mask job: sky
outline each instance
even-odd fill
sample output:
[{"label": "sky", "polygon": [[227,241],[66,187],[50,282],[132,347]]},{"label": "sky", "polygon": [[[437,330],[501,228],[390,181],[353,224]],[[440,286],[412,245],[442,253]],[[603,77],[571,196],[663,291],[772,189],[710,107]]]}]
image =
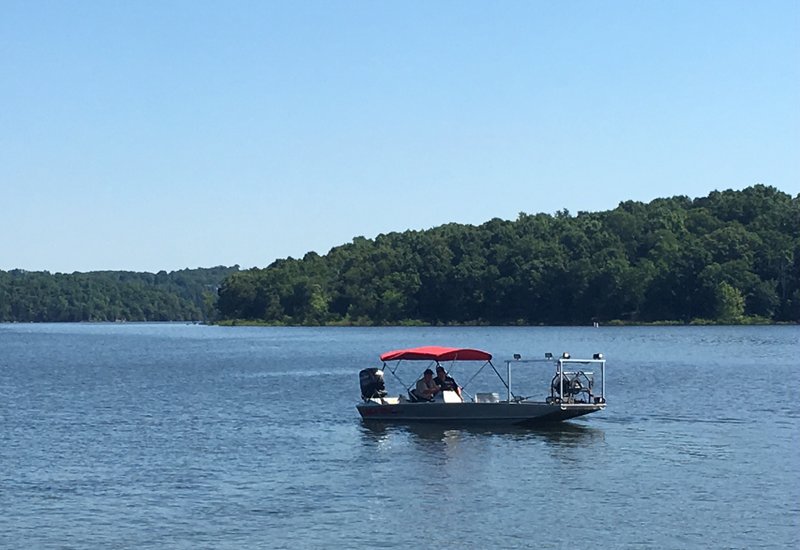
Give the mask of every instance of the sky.
[{"label": "sky", "polygon": [[107,270],[157,271],[223,265],[263,268],[275,259],[327,251],[360,236],[433,227],[451,222],[480,224],[493,218],[514,219],[520,214],[611,210],[625,200],[645,201],[677,195],[701,198],[714,190],[741,189],[761,182],[795,196],[800,192],[800,3],[796,1],[536,1],[243,1],[0,1],[0,269],[60,272]]}]

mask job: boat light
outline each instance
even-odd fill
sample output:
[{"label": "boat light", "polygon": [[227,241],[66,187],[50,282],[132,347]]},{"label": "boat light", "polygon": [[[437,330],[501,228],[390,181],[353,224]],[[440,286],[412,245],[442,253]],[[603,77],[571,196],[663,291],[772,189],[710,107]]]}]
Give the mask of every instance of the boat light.
[{"label": "boat light", "polygon": [[516,353],[512,355],[515,360],[520,360],[521,358],[521,354],[517,353]]},{"label": "boat light", "polygon": [[570,359],[571,356],[570,355],[568,352],[563,352],[562,357],[562,359]]},{"label": "boat light", "polygon": [[593,355],[593,359],[598,360],[602,360],[604,357],[602,353],[596,353]]},{"label": "boat light", "polygon": [[547,360],[553,359],[553,354],[549,352],[546,352],[545,355],[545,359],[549,359]]}]

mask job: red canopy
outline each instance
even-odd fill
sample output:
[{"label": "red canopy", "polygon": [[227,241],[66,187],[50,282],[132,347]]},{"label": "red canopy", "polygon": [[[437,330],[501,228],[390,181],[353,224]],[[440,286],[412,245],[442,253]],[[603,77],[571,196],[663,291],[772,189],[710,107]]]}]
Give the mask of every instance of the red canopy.
[{"label": "red canopy", "polygon": [[451,361],[455,360],[468,361],[491,360],[492,355],[484,351],[474,349],[441,347],[437,346],[427,346],[402,350],[397,350],[384,353],[380,357],[382,362],[397,360],[422,360]]}]

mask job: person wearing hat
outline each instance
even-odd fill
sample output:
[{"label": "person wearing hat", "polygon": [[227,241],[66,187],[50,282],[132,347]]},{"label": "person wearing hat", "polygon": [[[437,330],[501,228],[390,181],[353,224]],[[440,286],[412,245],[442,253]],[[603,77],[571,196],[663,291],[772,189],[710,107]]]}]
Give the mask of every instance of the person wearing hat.
[{"label": "person wearing hat", "polygon": [[417,381],[415,390],[418,397],[428,400],[432,400],[441,390],[439,386],[434,382],[433,375],[433,371],[430,369],[426,369],[421,379]]}]

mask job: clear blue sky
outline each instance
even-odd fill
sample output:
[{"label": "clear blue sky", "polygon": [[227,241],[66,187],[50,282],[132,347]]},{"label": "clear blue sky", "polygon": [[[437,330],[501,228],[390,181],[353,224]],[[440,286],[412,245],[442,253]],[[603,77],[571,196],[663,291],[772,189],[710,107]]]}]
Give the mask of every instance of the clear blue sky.
[{"label": "clear blue sky", "polygon": [[800,3],[796,1],[381,1],[221,2],[0,0],[0,268],[69,272],[108,269],[151,271],[220,265],[264,266],[277,258],[326,251],[357,236],[431,227],[452,221],[478,224],[495,217],[514,219],[520,213],[613,209],[619,202],[677,195],[704,196],[714,189],[740,189],[760,182],[794,195],[800,193]]}]

